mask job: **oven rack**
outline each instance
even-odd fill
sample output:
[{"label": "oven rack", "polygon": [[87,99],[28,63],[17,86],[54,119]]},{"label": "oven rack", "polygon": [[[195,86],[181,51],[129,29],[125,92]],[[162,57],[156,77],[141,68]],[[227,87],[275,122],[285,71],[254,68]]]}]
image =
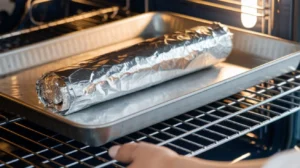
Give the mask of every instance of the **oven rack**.
[{"label": "oven rack", "polygon": [[[238,13],[243,13],[249,15],[255,16],[261,18],[261,32],[264,33],[271,34],[272,29],[274,21],[274,13],[273,13],[275,6],[274,7],[275,3],[274,0],[258,0],[258,4],[256,5],[250,5],[244,4],[239,0],[191,0],[187,0],[187,2],[189,2],[207,6],[228,11],[230,11]],[[242,7],[246,7],[246,8],[250,9],[251,13],[249,10],[242,10]],[[252,9],[256,9],[258,11],[256,12],[252,12],[251,8]],[[266,28],[267,27],[267,32],[265,32]],[[266,24],[267,21],[267,25]]]},{"label": "oven rack", "polygon": [[77,31],[97,26],[106,23],[124,18],[124,16],[118,15],[119,11],[119,7],[114,6],[112,7],[98,10],[70,17],[45,24],[22,30],[6,34],[0,36],[0,43],[2,44],[0,47],[0,54],[14,49],[33,44],[63,35]]},{"label": "oven rack", "polygon": [[102,40],[96,39],[101,32],[96,30],[101,29],[101,25],[126,18],[132,15],[128,10],[115,6],[105,8],[63,19],[27,29],[6,34],[0,36],[0,43],[2,44],[0,47],[0,76],[22,70],[31,67],[59,59],[78,54],[111,44],[112,40],[100,41]]},{"label": "oven rack", "polygon": [[0,36],[0,40],[19,35],[29,33],[40,30],[45,29],[56,26],[84,19],[99,15],[107,14],[113,12],[111,13],[116,13],[119,11],[119,7],[115,6],[96,10],[95,11],[87,12],[73,16],[65,18],[51,22],[38,26],[33,27],[26,29],[21,30],[12,32],[10,33],[4,34]]},{"label": "oven rack", "polygon": [[300,71],[294,71],[255,86],[236,94],[221,100],[212,103],[152,126],[126,136],[99,147],[91,147],[78,142],[36,125],[27,120],[13,115],[7,112],[0,113],[0,167],[4,166],[11,167],[55,167],[59,166],[66,167],[125,167],[122,164],[110,159],[107,153],[107,149],[113,145],[131,142],[144,141],[171,148],[180,154],[190,156],[196,156],[204,152],[255,130],[291,114],[299,110],[300,76]]}]

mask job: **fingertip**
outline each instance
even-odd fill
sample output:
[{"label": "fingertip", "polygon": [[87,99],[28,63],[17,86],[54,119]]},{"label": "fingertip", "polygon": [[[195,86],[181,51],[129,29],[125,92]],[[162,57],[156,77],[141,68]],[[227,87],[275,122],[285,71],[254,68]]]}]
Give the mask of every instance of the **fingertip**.
[{"label": "fingertip", "polygon": [[120,148],[120,145],[116,145],[118,146],[114,146],[110,148],[108,152],[110,157],[115,158]]}]

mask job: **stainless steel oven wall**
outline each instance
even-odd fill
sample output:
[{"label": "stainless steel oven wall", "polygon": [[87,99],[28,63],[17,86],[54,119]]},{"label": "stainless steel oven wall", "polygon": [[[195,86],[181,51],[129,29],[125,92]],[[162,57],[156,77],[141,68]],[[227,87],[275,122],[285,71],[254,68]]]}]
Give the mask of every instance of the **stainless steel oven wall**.
[{"label": "stainless steel oven wall", "polygon": [[295,0],[293,6],[293,11],[294,9],[293,16],[293,39],[294,41],[298,41],[299,43],[300,39],[300,2],[299,0]]},{"label": "stainless steel oven wall", "polygon": [[[295,127],[294,125],[294,129],[293,133],[295,134],[291,135],[295,138],[293,138],[296,144],[298,144],[299,147],[300,143],[300,113],[298,112],[299,113],[295,113],[294,116],[294,122],[293,120]],[[295,96],[300,97],[300,93],[296,92],[298,93],[295,93]],[[293,142],[291,142],[293,146],[294,145]],[[299,104],[300,104],[300,102],[296,102]],[[293,147],[292,145],[291,147]]]},{"label": "stainless steel oven wall", "polygon": [[279,0],[281,1],[276,0],[274,6],[275,4],[274,19],[274,25],[272,33],[272,35],[291,40],[293,39],[293,15],[294,11],[293,7],[296,2],[300,0]]}]

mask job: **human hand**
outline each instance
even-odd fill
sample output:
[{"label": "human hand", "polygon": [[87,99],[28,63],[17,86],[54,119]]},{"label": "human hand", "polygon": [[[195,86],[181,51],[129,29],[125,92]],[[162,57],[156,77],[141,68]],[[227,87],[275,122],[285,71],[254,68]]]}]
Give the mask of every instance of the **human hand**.
[{"label": "human hand", "polygon": [[131,143],[119,146],[115,146],[111,148],[110,147],[109,154],[110,156],[115,159],[123,163],[126,163],[130,164],[128,168],[172,168],[175,161],[175,160],[179,158],[179,155],[175,152],[165,147],[161,147],[154,145],[146,143],[141,142],[139,143]]},{"label": "human hand", "polygon": [[146,143],[141,142],[139,143],[131,143],[119,146],[115,146],[109,149],[109,155],[114,159],[120,162],[129,164],[128,168],[180,168],[184,167],[193,168],[261,168],[266,161],[266,159],[260,159],[240,162],[235,164],[231,164],[231,162],[212,161],[204,160],[197,158],[180,156],[175,152],[165,147],[162,147]]}]

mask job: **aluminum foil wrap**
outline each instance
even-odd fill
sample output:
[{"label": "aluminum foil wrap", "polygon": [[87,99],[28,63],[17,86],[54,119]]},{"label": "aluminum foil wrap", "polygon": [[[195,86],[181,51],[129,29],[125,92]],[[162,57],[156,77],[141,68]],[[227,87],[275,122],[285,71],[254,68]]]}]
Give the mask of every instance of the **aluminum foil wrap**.
[{"label": "aluminum foil wrap", "polygon": [[121,50],[94,58],[66,68],[44,74],[37,82],[36,88],[40,101],[48,108],[65,115],[78,111],[96,104],[140,90],[186,74],[191,73],[210,66],[225,60],[232,50],[232,35],[228,28],[218,23],[214,23],[209,27],[203,26],[195,27],[189,30],[181,31],[155,38],[149,39],[143,42]]}]

